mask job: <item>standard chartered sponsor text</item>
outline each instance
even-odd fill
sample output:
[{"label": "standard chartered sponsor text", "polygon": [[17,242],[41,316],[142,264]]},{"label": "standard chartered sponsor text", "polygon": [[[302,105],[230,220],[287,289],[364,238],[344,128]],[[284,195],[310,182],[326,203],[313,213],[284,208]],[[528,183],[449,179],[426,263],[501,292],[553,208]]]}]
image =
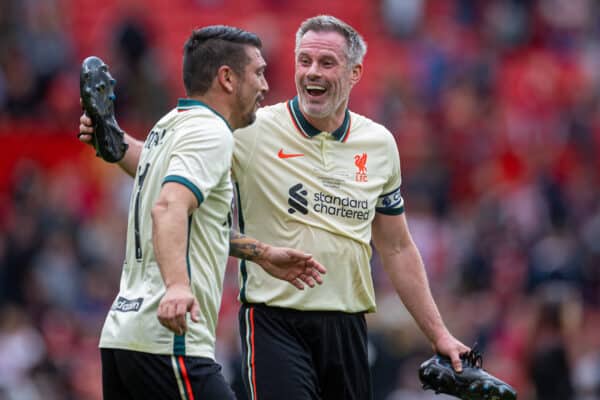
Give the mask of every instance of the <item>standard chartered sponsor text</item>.
[{"label": "standard chartered sponsor text", "polygon": [[348,218],[363,220],[368,220],[370,211],[369,208],[368,200],[359,200],[348,197],[342,197],[320,192],[313,195],[313,210],[318,213]]}]

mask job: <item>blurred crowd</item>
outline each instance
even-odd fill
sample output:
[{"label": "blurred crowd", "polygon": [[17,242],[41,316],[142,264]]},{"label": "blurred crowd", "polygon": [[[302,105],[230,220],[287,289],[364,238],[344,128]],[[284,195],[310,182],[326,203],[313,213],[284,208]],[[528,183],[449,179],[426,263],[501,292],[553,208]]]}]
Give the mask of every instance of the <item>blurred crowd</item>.
[{"label": "blurred crowd", "polygon": [[[117,290],[122,260],[131,180],[113,166],[103,164],[85,144],[74,144],[80,110],[78,100],[78,71],[82,58],[93,53],[106,59],[117,81],[117,118],[138,138],[182,95],[179,67],[182,43],[194,25],[226,23],[257,31],[264,38],[272,103],[293,97],[293,33],[303,19],[318,13],[332,13],[360,29],[369,45],[363,78],[351,96],[351,108],[386,125],[395,135],[402,162],[403,188],[410,228],[424,259],[435,298],[451,331],[469,345],[476,343],[484,355],[484,367],[517,388],[522,400],[600,400],[600,5],[593,0],[358,0],[354,1],[202,0],[141,1],[7,0],[0,2],[0,140],[23,152],[10,158],[6,145],[0,191],[0,400],[101,399],[97,341],[103,320]],[[421,390],[416,373],[419,363],[431,355],[431,349],[395,295],[375,253],[372,263],[379,311],[369,316],[370,354],[376,400],[421,400],[443,398]],[[234,387],[240,394],[237,325],[237,264],[230,259],[221,314],[217,355]],[[49,140],[66,150],[38,158],[32,149]]]}]

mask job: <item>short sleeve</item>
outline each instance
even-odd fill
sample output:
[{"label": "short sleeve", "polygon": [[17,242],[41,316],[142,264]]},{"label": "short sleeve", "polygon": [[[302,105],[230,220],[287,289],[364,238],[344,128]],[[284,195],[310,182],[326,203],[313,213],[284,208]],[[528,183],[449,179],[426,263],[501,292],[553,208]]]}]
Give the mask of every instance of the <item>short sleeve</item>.
[{"label": "short sleeve", "polygon": [[185,186],[193,192],[200,205],[213,189],[221,182],[225,175],[230,173],[233,144],[233,139],[231,133],[224,124],[219,121],[207,126],[206,121],[198,122],[193,119],[176,128],[178,137],[174,144],[168,159],[168,168],[162,183],[176,182]]},{"label": "short sleeve", "polygon": [[387,215],[401,215],[404,211],[404,201],[400,191],[401,181],[400,161],[397,146],[390,133],[390,143],[385,147],[390,150],[389,155],[391,171],[389,178],[383,187],[382,193],[378,198],[376,206],[376,211]]}]

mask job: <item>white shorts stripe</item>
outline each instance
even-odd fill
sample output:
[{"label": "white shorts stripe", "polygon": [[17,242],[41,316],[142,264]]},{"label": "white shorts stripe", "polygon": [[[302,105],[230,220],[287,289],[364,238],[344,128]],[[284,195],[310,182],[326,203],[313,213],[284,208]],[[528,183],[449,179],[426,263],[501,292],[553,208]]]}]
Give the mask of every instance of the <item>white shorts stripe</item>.
[{"label": "white shorts stripe", "polygon": [[246,336],[247,359],[246,361],[247,365],[248,377],[247,377],[249,385],[250,393],[250,400],[255,400],[255,393],[256,389],[253,385],[252,374],[253,373],[252,369],[253,367],[251,362],[252,358],[252,351],[253,351],[251,343],[251,327],[249,319],[250,310],[248,308],[245,312]]},{"label": "white shorts stripe", "polygon": [[175,356],[171,356],[171,358],[173,369],[177,383],[178,387],[181,397],[182,400],[187,400],[186,392],[185,392],[182,380],[181,374],[178,367],[177,360]]}]

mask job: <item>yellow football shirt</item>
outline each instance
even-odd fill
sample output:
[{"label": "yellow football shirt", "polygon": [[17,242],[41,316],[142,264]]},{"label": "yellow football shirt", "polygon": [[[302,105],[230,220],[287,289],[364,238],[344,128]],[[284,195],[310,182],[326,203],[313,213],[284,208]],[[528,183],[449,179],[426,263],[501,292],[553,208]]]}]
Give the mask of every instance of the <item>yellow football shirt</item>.
[{"label": "yellow football shirt", "polygon": [[371,250],[371,224],[376,212],[395,215],[402,213],[405,207],[400,192],[401,178],[399,156],[394,138],[386,128],[358,114],[347,111],[342,125],[332,133],[318,131],[299,112],[297,97],[290,101],[259,109],[255,124],[234,132],[235,146],[232,167],[238,195],[238,214],[240,231],[270,244],[296,248],[309,252],[329,269],[322,285],[310,290],[299,291],[288,283],[274,279],[254,263],[242,261],[240,268],[240,301],[303,310],[332,310],[348,312],[375,311],[375,298],[370,266]]},{"label": "yellow football shirt", "polygon": [[[230,175],[233,136],[227,122],[219,115],[204,104],[194,100],[179,100],[177,107],[158,121],[145,141],[139,163],[130,204],[127,237],[127,246],[119,293],[107,317],[102,331],[100,347],[126,349],[157,354],[202,356],[214,359],[215,332],[222,294],[222,285],[229,249],[230,210],[233,193]],[[190,216],[188,226],[187,265],[192,291],[200,303],[200,323],[188,321],[189,332],[182,336],[175,335],[160,324],[157,318],[157,307],[166,289],[153,251],[151,209],[158,198],[161,187],[165,182],[177,182],[192,190],[200,206]]]}]

